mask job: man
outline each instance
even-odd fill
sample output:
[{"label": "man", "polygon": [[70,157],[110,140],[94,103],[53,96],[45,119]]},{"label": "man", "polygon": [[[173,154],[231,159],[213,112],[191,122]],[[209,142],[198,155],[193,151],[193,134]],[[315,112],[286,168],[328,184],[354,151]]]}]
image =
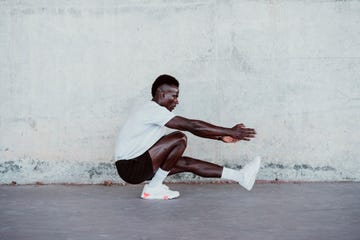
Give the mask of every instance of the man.
[{"label": "man", "polygon": [[[202,121],[189,119],[176,115],[172,112],[178,103],[179,89],[179,82],[173,77],[169,75],[161,75],[154,82],[151,89],[153,98],[131,114],[125,123],[120,132],[116,146],[116,165],[118,173],[123,180],[131,184],[138,184],[150,179],[150,182],[144,186],[141,196],[144,199],[171,199],[179,197],[179,192],[170,190],[163,182],[168,175],[184,172],[191,172],[202,177],[221,178],[236,181],[242,186],[250,191],[255,181],[256,175],[260,167],[260,158],[258,157],[253,161],[240,170],[235,170],[197,159],[189,157],[183,156],[187,143],[187,136],[180,131],[187,131],[199,137],[217,140],[220,140],[226,143],[234,143],[241,140],[248,141],[252,138],[254,138],[256,133],[254,129],[247,128],[242,124],[238,124],[231,128],[221,127]],[[181,130],[165,135],[166,127],[172,129]]]}]

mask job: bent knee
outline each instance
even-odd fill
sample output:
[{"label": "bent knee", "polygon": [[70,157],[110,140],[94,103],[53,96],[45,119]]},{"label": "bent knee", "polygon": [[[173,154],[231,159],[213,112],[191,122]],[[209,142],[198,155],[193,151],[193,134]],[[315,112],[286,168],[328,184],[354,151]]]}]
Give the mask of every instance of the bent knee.
[{"label": "bent knee", "polygon": [[174,140],[178,142],[178,143],[182,143],[186,145],[187,143],[187,136],[183,133],[179,131],[177,131],[170,134],[173,136]]}]

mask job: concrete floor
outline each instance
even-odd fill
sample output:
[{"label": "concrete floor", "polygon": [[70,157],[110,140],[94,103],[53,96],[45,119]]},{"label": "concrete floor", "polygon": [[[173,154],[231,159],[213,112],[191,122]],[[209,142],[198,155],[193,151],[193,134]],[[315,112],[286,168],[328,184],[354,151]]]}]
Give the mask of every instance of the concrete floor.
[{"label": "concrete floor", "polygon": [[170,188],[181,191],[180,199],[165,201],[145,201],[138,198],[143,186],[104,186],[96,185],[74,186],[53,185],[37,186],[0,186],[0,240],[33,239],[39,240],[76,239],[80,240],[123,239],[209,239],[282,240],[300,239],[323,240],[360,240],[360,183],[307,183],[305,184],[256,184],[252,192],[248,192],[236,184],[170,184]]}]

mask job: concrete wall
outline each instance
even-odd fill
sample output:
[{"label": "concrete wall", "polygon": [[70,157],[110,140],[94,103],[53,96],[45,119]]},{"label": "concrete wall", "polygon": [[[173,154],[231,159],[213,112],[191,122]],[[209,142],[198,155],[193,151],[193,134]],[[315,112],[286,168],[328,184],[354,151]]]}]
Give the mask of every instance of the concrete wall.
[{"label": "concrete wall", "polygon": [[[46,1],[0,0],[0,183],[33,183],[37,181],[45,183],[97,183],[107,180],[121,182],[112,164],[116,135],[132,106],[133,102],[150,99],[150,85],[160,73],[174,74],[181,82],[180,106],[175,110],[179,115],[206,120],[219,125],[232,126],[239,121],[257,129],[258,137],[253,141],[230,145],[189,136],[189,148],[185,154],[237,168],[256,155],[263,155],[263,166],[259,175],[259,179],[301,180],[305,181],[360,180],[360,1],[230,1],[220,0],[136,1],[64,0]],[[190,175],[181,175],[182,180],[199,180]]]}]

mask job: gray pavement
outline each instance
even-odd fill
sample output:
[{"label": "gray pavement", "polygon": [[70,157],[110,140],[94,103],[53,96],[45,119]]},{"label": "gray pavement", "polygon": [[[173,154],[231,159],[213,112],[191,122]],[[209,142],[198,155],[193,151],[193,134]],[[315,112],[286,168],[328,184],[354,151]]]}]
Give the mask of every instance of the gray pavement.
[{"label": "gray pavement", "polygon": [[0,240],[28,239],[45,240],[64,239],[68,240],[137,239],[233,239],[256,240],[280,239],[345,240],[360,240],[360,183],[306,183],[304,184],[256,184],[252,192],[248,192],[236,184],[169,184],[170,188],[181,191],[181,197],[175,200],[161,201],[140,200],[139,196],[143,185],[111,186],[92,185],[76,186],[53,185],[35,186],[0,186]]}]

